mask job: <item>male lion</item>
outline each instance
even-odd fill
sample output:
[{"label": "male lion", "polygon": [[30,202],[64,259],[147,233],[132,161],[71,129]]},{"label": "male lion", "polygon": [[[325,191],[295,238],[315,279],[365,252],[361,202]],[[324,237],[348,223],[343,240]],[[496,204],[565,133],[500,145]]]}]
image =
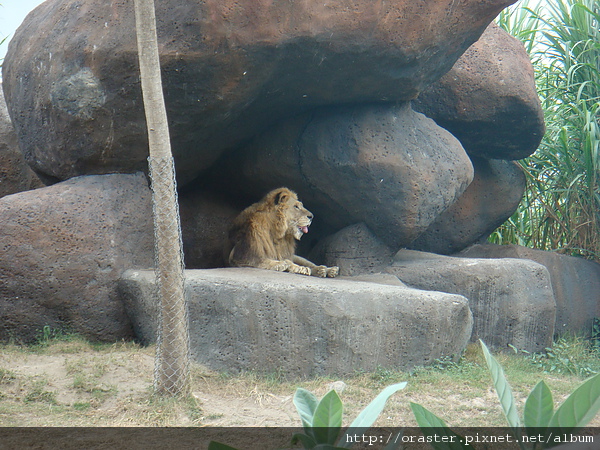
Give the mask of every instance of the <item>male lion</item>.
[{"label": "male lion", "polygon": [[240,213],[234,221],[229,233],[229,238],[232,249],[229,256],[229,265],[240,267],[251,267],[323,277],[334,277],[338,275],[339,267],[333,267],[319,266],[295,254],[296,244],[308,230],[314,214],[305,209],[295,193],[287,188],[282,187],[269,192],[262,200],[250,206]]}]

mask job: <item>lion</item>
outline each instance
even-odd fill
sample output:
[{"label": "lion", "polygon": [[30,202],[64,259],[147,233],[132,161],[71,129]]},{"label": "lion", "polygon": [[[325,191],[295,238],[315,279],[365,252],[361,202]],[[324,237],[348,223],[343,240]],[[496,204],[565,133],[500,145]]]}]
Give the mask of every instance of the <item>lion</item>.
[{"label": "lion", "polygon": [[309,230],[314,215],[305,208],[299,200],[296,193],[285,187],[281,187],[270,192],[261,200],[242,211],[234,220],[229,233],[229,239],[232,249],[229,255],[229,265],[236,267],[252,267],[319,277],[334,277],[338,275],[340,268],[314,264],[310,261],[295,254],[296,244]]}]

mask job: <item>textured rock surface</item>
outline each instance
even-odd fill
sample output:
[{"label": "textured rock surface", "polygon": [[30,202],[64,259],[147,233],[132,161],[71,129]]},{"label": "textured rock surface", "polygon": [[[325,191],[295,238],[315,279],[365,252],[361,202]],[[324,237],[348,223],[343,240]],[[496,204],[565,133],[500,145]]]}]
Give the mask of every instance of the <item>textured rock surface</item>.
[{"label": "textured rock surface", "polygon": [[186,268],[193,269],[206,269],[226,266],[227,257],[225,250],[228,234],[228,230],[233,220],[241,210],[231,205],[224,199],[209,193],[195,190],[184,192],[179,195],[179,202],[185,263]]},{"label": "textured rock surface", "polygon": [[573,333],[590,335],[594,318],[600,317],[600,264],[580,258],[513,245],[500,245],[485,244],[483,245],[475,245],[462,252],[459,256],[479,258],[517,258],[531,260],[543,265],[548,269],[557,306],[555,333]]},{"label": "textured rock surface", "polygon": [[448,255],[462,250],[474,243],[484,239],[511,216],[519,205],[526,187],[526,179],[522,170],[515,162],[498,160],[487,160],[472,158],[475,174],[473,181],[457,201],[449,208],[443,212],[427,230],[408,246],[412,249]]},{"label": "textured rock surface", "polygon": [[[463,351],[471,335],[472,319],[466,298],[457,295],[419,291],[398,286],[334,279],[317,279],[276,272],[237,268],[186,271],[186,285],[189,301],[189,317],[192,355],[194,359],[217,370],[253,370],[264,372],[283,370],[290,376],[347,375],[359,370],[374,370],[378,368],[409,368],[430,363],[443,356],[458,355]],[[154,274],[150,271],[128,271],[123,276],[121,287],[138,337],[144,342],[154,341],[157,306],[153,291]]]},{"label": "textured rock surface", "polygon": [[537,149],[545,130],[542,107],[535,89],[533,69],[528,55],[520,41],[511,36],[496,25],[492,23],[479,40],[466,51],[447,74],[421,94],[414,104],[415,109],[426,114],[457,137],[470,155],[491,159],[521,159],[531,154]]},{"label": "textured rock surface", "polygon": [[[162,69],[172,139],[181,185],[212,164],[218,155],[277,120],[318,105],[357,102],[409,100],[450,69],[467,47],[475,42],[494,17],[515,0],[487,0],[416,2],[408,0],[380,1],[362,0],[349,4],[346,0],[306,1],[209,0],[201,2],[167,0],[156,4]],[[29,15],[11,40],[3,67],[4,91],[25,158],[36,170],[60,179],[82,174],[140,170],[146,167],[147,145],[137,67],[137,60],[132,1],[114,0],[108,8],[104,3],[88,0],[56,0],[43,3]]]},{"label": "textured rock surface", "polygon": [[531,352],[540,352],[551,345],[556,315],[556,304],[553,296],[549,273],[544,266],[533,262],[516,259],[478,259],[449,257],[402,249],[395,257],[393,265],[387,270],[409,286],[421,289],[454,293],[468,298],[474,321],[472,340],[482,339],[487,345],[499,348],[505,348],[509,345]]},{"label": "textured rock surface", "polygon": [[19,192],[44,186],[26,163],[22,154],[19,149],[17,138],[9,116],[3,94],[0,85],[0,197]]},{"label": "textured rock surface", "polygon": [[145,176],[141,174],[78,177],[49,187],[11,195],[0,199],[0,316],[0,340],[14,339],[27,342],[35,340],[44,326],[76,332],[90,339],[105,341],[113,341],[134,336],[122,303],[117,294],[117,281],[124,270],[133,267],[153,267],[153,240],[150,195]]},{"label": "textured rock surface", "polygon": [[337,230],[356,223],[364,223],[387,245],[396,250],[413,240],[462,194],[473,178],[473,168],[470,160],[459,142],[445,130],[423,115],[415,112],[406,103],[401,105],[372,105],[353,107],[328,108],[284,122],[255,139],[249,146],[227,160],[227,170],[220,177],[230,186],[237,183],[240,195],[253,192],[258,199],[271,189],[283,185],[294,189],[316,216]]},{"label": "textured rock surface", "polygon": [[311,253],[309,259],[328,266],[334,265],[339,267],[341,275],[349,276],[369,274],[380,271],[391,263],[394,252],[377,238],[368,228],[365,224],[361,223],[347,227],[320,242]]}]

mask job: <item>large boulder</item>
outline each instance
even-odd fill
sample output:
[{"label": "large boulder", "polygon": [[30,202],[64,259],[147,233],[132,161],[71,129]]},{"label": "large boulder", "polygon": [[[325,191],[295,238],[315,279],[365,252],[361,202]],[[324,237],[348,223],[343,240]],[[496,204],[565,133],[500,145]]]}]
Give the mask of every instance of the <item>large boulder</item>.
[{"label": "large boulder", "polygon": [[[350,375],[359,370],[371,371],[381,367],[406,369],[431,363],[440,358],[461,355],[471,335],[472,320],[466,299],[458,295],[420,291],[399,285],[381,284],[345,279],[321,279],[271,271],[237,268],[233,269],[186,270],[186,289],[188,301],[191,351],[193,359],[217,370],[270,372],[283,370],[288,376],[301,377],[324,375]],[[127,271],[123,276],[120,286],[138,338],[145,343],[156,341],[158,309],[153,271]]]},{"label": "large boulder", "polygon": [[490,159],[521,159],[530,155],[536,150],[545,132],[543,112],[535,87],[533,68],[528,55],[521,42],[492,23],[477,42],[466,51],[447,74],[423,92],[414,103],[415,109],[426,114],[457,137],[470,155]]},{"label": "large boulder", "polygon": [[[210,0],[199,2],[167,0],[157,3],[158,36],[164,86],[174,152],[181,185],[211,165],[223,151],[234,146],[283,117],[325,104],[410,100],[449,70],[458,58],[477,39],[496,15],[515,0],[484,0],[420,2],[396,0],[386,2],[333,0],[329,1],[302,1]],[[141,170],[146,167],[147,142],[138,71],[133,2],[112,2],[110,6],[93,0],[57,0],[45,2],[29,14],[12,39],[3,65],[4,92],[25,159],[36,171],[61,179],[83,174]]]},{"label": "large boulder", "polygon": [[474,258],[516,258],[534,261],[543,265],[548,269],[557,306],[556,323],[555,330],[557,334],[566,333],[591,335],[594,319],[600,317],[600,264],[580,258],[514,245],[502,245],[484,244],[482,245],[473,245],[459,254],[463,257]]},{"label": "large boulder", "polygon": [[17,137],[9,116],[3,94],[0,87],[0,197],[19,192],[44,186],[26,163],[18,145]]},{"label": "large boulder", "polygon": [[395,257],[394,262],[387,270],[409,286],[420,289],[454,293],[468,298],[474,321],[472,338],[473,342],[481,339],[490,346],[498,348],[506,348],[510,345],[518,349],[533,352],[540,352],[551,346],[556,315],[556,306],[547,269],[543,266],[534,262],[517,259],[481,259],[450,257],[409,250],[401,250]]},{"label": "large boulder", "polygon": [[296,190],[307,206],[316,216],[337,230],[349,225],[363,223],[388,246],[396,250],[412,241],[463,193],[473,178],[473,168],[469,158],[460,144],[452,135],[421,114],[414,112],[408,103],[397,105],[382,104],[347,107],[326,108],[282,122],[256,138],[250,145],[229,156],[219,177],[226,182],[230,190],[235,186],[240,196],[252,192],[258,198],[271,189],[283,185]]},{"label": "large boulder", "polygon": [[364,223],[360,223],[347,227],[320,241],[312,250],[309,257],[311,261],[330,266],[339,266],[339,275],[350,276],[356,276],[380,272],[386,267],[390,265],[395,252],[378,239]]},{"label": "large boulder", "polygon": [[412,249],[446,255],[458,252],[485,238],[510,217],[518,207],[526,188],[526,180],[525,175],[517,163],[510,161],[472,158],[475,173],[473,181],[466,190],[454,204],[437,217],[427,230],[408,246]]},{"label": "large boulder", "polygon": [[153,267],[153,242],[151,197],[146,178],[143,174],[78,177],[52,186],[0,198],[0,333],[0,340],[34,341],[45,326],[78,333],[90,339],[104,341],[114,341],[133,337],[131,325],[117,290],[117,281],[125,269],[136,267]]}]

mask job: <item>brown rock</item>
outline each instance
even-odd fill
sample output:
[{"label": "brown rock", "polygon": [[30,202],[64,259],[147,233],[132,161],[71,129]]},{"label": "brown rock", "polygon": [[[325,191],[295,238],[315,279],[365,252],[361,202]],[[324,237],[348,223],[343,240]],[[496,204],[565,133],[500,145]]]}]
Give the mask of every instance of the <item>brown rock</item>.
[{"label": "brown rock", "polygon": [[[224,150],[231,148],[282,118],[324,104],[409,100],[451,68],[455,61],[480,35],[495,15],[515,0],[487,0],[416,2],[409,0],[378,1],[312,0],[303,1],[211,0],[199,2],[168,0],[157,3],[158,32],[165,93],[173,145],[181,186],[211,165]],[[57,0],[43,3],[28,16],[11,41],[3,67],[4,88],[11,115],[27,161],[37,171],[61,179],[83,174],[141,170],[146,168],[147,143],[138,72],[132,1],[116,0],[108,5],[90,0]]]},{"label": "brown rock", "polygon": [[131,325],[117,291],[116,281],[124,270],[134,267],[153,267],[153,239],[150,194],[145,176],[141,174],[78,177],[49,187],[7,196],[0,200],[0,340],[14,339],[26,342],[34,341],[44,326],[78,333],[92,340],[113,341],[133,337]]},{"label": "brown rock", "polygon": [[458,141],[449,133],[421,114],[414,112],[407,103],[400,105],[371,105],[352,107],[327,108],[280,123],[256,139],[247,147],[227,159],[225,172],[219,175],[229,186],[237,184],[239,192],[246,195],[251,191],[257,198],[277,186],[287,186],[299,193],[304,203],[315,215],[315,222],[325,222],[334,230],[362,222],[380,239],[394,251],[409,243],[420,234],[447,208],[461,195],[472,180],[473,172],[471,162]]},{"label": "brown rock", "polygon": [[557,306],[556,321],[555,329],[557,334],[565,333],[591,335],[594,318],[600,317],[600,264],[580,258],[514,245],[501,245],[485,244],[483,245],[473,245],[459,254],[461,256],[479,258],[516,258],[534,261],[543,265],[548,269]]},{"label": "brown rock", "polygon": [[481,339],[489,346],[506,350],[509,345],[530,352],[542,352],[552,344],[556,311],[556,304],[550,283],[550,276],[545,267],[532,261],[513,259],[483,259],[451,257],[403,249],[395,255],[393,264],[386,271],[395,275],[402,281],[413,288],[450,293],[461,295],[468,299],[474,322],[471,341],[476,342]]},{"label": "brown rock", "polygon": [[226,266],[227,257],[225,251],[228,235],[228,230],[233,220],[241,210],[230,205],[228,201],[219,196],[206,192],[194,190],[181,193],[179,197],[183,244],[186,269],[204,269],[222,267]]},{"label": "brown rock", "polygon": [[19,192],[32,189],[43,186],[43,184],[26,163],[18,146],[17,137],[8,113],[1,86],[0,84],[0,197]]},{"label": "brown rock", "polygon": [[412,249],[447,255],[457,252],[485,238],[512,215],[521,201],[526,185],[525,175],[520,167],[512,161],[492,160],[487,160],[472,158],[475,174],[473,181],[457,201],[449,208],[441,214],[429,228],[407,247]]},{"label": "brown rock", "polygon": [[543,112],[535,87],[533,69],[528,55],[519,41],[492,23],[478,41],[465,52],[450,71],[428,89],[424,91],[414,103],[415,109],[434,119],[439,125],[447,129],[459,139],[469,155],[491,159],[521,159],[530,155],[537,149],[545,131]]},{"label": "brown rock", "polygon": [[339,274],[343,276],[353,276],[369,274],[379,272],[391,264],[394,252],[377,238],[368,228],[365,224],[361,223],[347,227],[321,241],[312,251],[309,259],[327,265],[334,265],[339,267]]}]

